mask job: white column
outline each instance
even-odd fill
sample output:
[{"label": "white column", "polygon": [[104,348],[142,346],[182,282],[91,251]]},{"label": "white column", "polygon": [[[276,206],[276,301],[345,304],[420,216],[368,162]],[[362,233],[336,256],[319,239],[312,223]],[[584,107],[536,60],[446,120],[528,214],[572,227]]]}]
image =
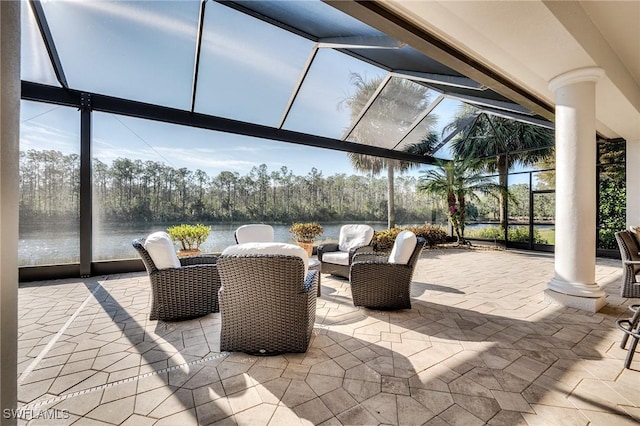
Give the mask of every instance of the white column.
[{"label": "white column", "polygon": [[4,418],[5,409],[15,409],[17,404],[17,297],[18,279],[17,256],[18,232],[18,192],[20,81],[20,1],[0,1],[0,103],[0,357],[1,361],[0,378],[0,425],[16,424],[16,418]]},{"label": "white column", "polygon": [[555,276],[548,284],[548,288],[545,292],[545,300],[567,306],[595,312],[606,304],[605,292],[595,283],[596,223],[596,142],[595,91],[596,82],[605,74],[601,68],[585,68],[568,72],[556,77],[550,81],[549,86],[555,93],[556,99],[555,130],[556,140],[556,208],[555,231]]},{"label": "white column", "polygon": [[626,195],[627,199],[626,208],[626,222],[627,226],[632,225],[640,225],[640,167],[636,167],[640,162],[640,140],[626,142]]}]

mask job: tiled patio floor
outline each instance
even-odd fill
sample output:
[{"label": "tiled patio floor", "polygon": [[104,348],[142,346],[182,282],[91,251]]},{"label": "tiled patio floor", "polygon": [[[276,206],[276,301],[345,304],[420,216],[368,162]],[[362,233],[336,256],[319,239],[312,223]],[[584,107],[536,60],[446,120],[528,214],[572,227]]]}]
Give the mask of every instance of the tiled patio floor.
[{"label": "tiled patio floor", "polygon": [[622,369],[626,351],[619,348],[622,333],[615,328],[614,320],[628,316],[627,305],[640,300],[619,298],[621,272],[620,261],[597,259],[597,280],[608,292],[608,305],[597,315],[546,304],[542,293],[553,274],[553,257],[488,250],[425,250],[417,268],[413,285],[413,310],[381,312],[352,307],[348,282],[323,275],[313,340],[307,353],[265,357],[219,352],[219,313],[186,322],[165,323],[148,320],[149,286],[146,273],[24,284],[19,291],[19,401],[29,416],[56,415],[69,419],[33,419],[27,424],[121,424],[125,425],[256,424],[288,425],[301,424],[556,425],[628,425],[640,423],[640,355],[636,356],[631,370]]}]

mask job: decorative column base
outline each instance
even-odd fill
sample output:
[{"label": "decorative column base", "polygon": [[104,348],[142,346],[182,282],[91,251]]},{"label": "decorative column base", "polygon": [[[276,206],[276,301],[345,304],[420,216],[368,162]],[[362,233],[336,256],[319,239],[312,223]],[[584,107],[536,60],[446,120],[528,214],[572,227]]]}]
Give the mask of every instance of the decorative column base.
[{"label": "decorative column base", "polygon": [[606,305],[606,294],[603,289],[595,283],[588,284],[577,282],[569,282],[556,276],[548,283],[548,287],[544,292],[544,300],[548,303],[558,304],[566,307],[570,307],[594,313]]}]

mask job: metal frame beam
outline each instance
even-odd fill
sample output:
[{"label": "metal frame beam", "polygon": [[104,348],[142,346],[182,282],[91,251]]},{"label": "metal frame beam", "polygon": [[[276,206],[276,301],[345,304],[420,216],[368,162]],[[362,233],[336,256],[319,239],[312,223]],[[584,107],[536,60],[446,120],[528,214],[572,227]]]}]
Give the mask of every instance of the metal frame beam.
[{"label": "metal frame beam", "polygon": [[[435,158],[414,155],[405,152],[318,136],[220,117],[213,116],[182,110],[97,94],[90,93],[92,110],[181,125],[254,137],[346,152],[353,152],[368,155],[426,164],[431,164],[435,163]],[[80,107],[81,91],[22,81],[22,99],[76,107]]]},{"label": "metal frame beam", "polygon": [[201,0],[200,5],[198,26],[196,44],[192,85],[191,107],[190,109],[192,113],[195,108],[199,68],[200,59],[201,53],[202,37],[204,22],[206,0]]},{"label": "metal frame beam", "polygon": [[392,73],[396,76],[422,82],[468,89],[482,91],[486,90],[487,87],[467,77],[454,76],[403,70],[393,70]]},{"label": "metal frame beam", "polygon": [[493,70],[473,57],[458,50],[444,40],[420,27],[386,8],[382,1],[339,0],[322,0],[322,1],[397,40],[403,42],[444,65],[486,86],[541,116],[548,119],[552,119],[554,115],[554,105],[548,103],[504,76]]},{"label": "metal frame beam", "polygon": [[61,86],[68,89],[68,84],[64,72],[48,23],[41,2],[38,0],[29,0],[29,2],[45,45],[49,57],[57,79]]},{"label": "metal frame beam", "polygon": [[79,209],[80,221],[80,277],[86,277],[91,276],[92,248],[92,159],[91,155],[92,135],[92,95],[85,93],[80,93],[80,195]]},{"label": "metal frame beam", "polygon": [[396,149],[422,121],[425,117],[431,113],[444,98],[444,95],[440,94],[414,121],[405,134],[400,140],[392,149]]},{"label": "metal frame beam", "polygon": [[301,72],[298,80],[293,90],[289,100],[286,106],[280,121],[277,127],[282,128],[293,105],[303,83],[317,54],[318,50],[317,42],[313,47]]}]

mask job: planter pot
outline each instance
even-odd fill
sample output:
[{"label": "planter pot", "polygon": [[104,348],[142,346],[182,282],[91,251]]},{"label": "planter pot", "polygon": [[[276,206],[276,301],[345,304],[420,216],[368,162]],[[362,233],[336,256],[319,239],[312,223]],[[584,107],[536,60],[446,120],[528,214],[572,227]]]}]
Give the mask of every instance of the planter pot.
[{"label": "planter pot", "polygon": [[198,249],[189,249],[187,250],[179,250],[177,253],[178,257],[182,257],[195,256],[200,254],[202,250]]},{"label": "planter pot", "polygon": [[304,249],[307,253],[309,257],[311,257],[313,252],[313,242],[298,242],[298,245]]}]

